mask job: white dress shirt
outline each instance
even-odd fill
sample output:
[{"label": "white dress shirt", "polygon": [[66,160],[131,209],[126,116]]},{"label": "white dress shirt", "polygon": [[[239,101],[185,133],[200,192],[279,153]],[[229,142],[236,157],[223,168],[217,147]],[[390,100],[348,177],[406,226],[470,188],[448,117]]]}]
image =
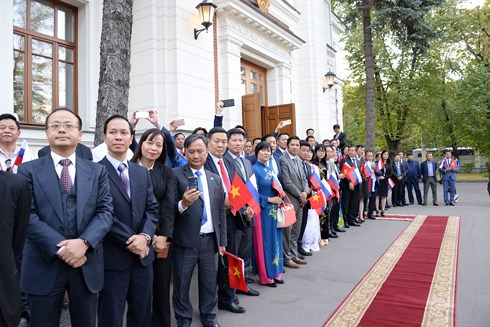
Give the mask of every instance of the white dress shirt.
[{"label": "white dress shirt", "polygon": [[68,170],[71,181],[73,186],[75,185],[76,165],[76,153],[74,152],[73,154],[66,158],[58,155],[52,151],[51,152],[51,156],[53,160],[55,167],[56,172],[59,178],[61,178],[61,174],[63,167],[60,163],[60,160],[64,159],[68,159],[71,161],[71,165],[68,166]]}]

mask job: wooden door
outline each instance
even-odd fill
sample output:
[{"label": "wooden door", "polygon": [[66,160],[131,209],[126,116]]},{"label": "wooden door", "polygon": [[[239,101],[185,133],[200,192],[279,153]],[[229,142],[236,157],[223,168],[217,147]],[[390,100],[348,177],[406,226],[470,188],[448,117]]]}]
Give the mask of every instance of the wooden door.
[{"label": "wooden door", "polygon": [[242,119],[243,125],[247,132],[247,138],[251,140],[256,137],[262,137],[262,127],[260,97],[260,93],[255,93],[242,96]]},{"label": "wooden door", "polygon": [[295,103],[287,104],[267,107],[262,107],[262,135],[273,133],[279,122],[290,119],[292,124],[285,127],[280,130],[281,133],[285,132],[292,136],[292,135],[296,135],[295,116]]}]

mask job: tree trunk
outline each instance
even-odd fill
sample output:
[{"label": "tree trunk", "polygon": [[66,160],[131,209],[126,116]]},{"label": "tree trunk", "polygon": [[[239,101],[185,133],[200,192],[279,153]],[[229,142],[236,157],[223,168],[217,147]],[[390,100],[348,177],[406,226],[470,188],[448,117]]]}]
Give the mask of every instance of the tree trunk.
[{"label": "tree trunk", "polygon": [[451,143],[451,146],[453,149],[452,153],[455,158],[459,158],[459,153],[456,139],[453,126],[450,120],[450,119],[447,107],[447,102],[445,96],[442,100],[441,105],[441,109],[443,113],[446,123],[448,130]]},{"label": "tree trunk", "polygon": [[366,148],[374,151],[375,147],[375,76],[373,47],[370,0],[363,0],[363,26],[364,48],[366,82]]},{"label": "tree trunk", "polygon": [[388,136],[390,135],[385,135],[385,139],[387,143],[390,154],[396,154],[398,151],[401,140],[402,139],[392,139]]},{"label": "tree trunk", "polygon": [[102,134],[105,120],[112,115],[117,114],[127,117],[130,79],[131,36],[132,32],[132,14],[133,0],[104,0],[100,52],[100,68],[96,123],[96,130],[94,144],[96,146],[103,142]]}]

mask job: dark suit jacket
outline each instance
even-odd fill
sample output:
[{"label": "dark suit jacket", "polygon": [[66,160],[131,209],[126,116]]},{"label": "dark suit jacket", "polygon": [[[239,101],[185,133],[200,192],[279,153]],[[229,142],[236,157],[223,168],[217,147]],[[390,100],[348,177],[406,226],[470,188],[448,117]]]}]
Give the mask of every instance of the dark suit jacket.
[{"label": "dark suit jacket", "polygon": [[150,175],[147,169],[132,162],[129,162],[129,174],[131,198],[129,198],[125,189],[122,181],[118,173],[106,157],[99,162],[106,167],[109,177],[110,192],[113,198],[114,214],[114,222],[104,242],[104,261],[106,270],[113,270],[120,271],[128,269],[135,258],[137,258],[143,266],[148,266],[154,261],[154,255],[153,251],[149,251],[149,255],[141,259],[127,249],[126,241],[133,235],[144,233],[153,238],[158,220],[158,205],[153,193],[153,189]]},{"label": "dark suit jacket", "polygon": [[279,147],[278,146],[273,154],[273,155],[278,161],[283,154],[282,149],[281,151]]},{"label": "dark suit jacket", "polygon": [[[64,221],[61,194],[59,190],[61,183],[57,174],[51,155],[46,156],[23,164],[19,167],[18,173],[26,176],[31,188],[33,198],[22,262],[21,287],[24,293],[39,295],[45,295],[50,292],[55,282],[61,261],[57,258],[56,253],[59,248],[55,245],[66,238],[62,234],[64,230]],[[77,157],[75,182],[76,198],[77,237],[87,240],[93,248],[86,253],[87,261],[81,268],[88,288],[94,294],[103,288],[104,273],[104,264],[102,256],[102,241],[111,227],[113,220],[113,210],[106,169],[96,163]]]},{"label": "dark suit jacket", "polygon": [[[204,205],[202,198],[199,198],[181,214],[178,209],[178,202],[182,200],[183,194],[187,188],[188,184],[188,177],[195,176],[188,164],[173,169],[176,180],[176,191],[174,203],[175,205],[175,224],[173,238],[174,243],[182,247],[192,247],[197,245],[199,241],[199,236]],[[224,201],[225,194],[221,182],[220,176],[206,170],[206,173],[211,210],[211,217],[216,236],[215,240],[216,250],[221,246],[227,246],[227,238],[226,217]]]},{"label": "dark suit jacket", "polygon": [[338,139],[339,141],[339,148],[342,149],[344,148],[347,143],[346,136],[346,134],[342,132],[341,131],[337,137],[335,133],[333,136],[333,139]]},{"label": "dark suit jacket", "polygon": [[23,176],[19,176],[5,172],[0,170],[0,205],[1,209],[0,230],[0,255],[2,262],[0,266],[0,288],[2,292],[0,299],[0,325],[5,324],[8,326],[17,326],[20,321],[21,308],[20,304],[21,298],[19,282],[19,272],[16,262],[16,258],[20,256],[23,248],[30,210],[31,200],[31,193],[27,181]]},{"label": "dark suit jacket", "polygon": [[174,216],[175,182],[175,177],[171,169],[157,162],[156,162],[151,173],[150,172],[153,188],[153,192],[158,203],[158,217],[159,217],[157,229],[157,235],[172,237],[173,234],[175,214]]},{"label": "dark suit jacket", "polygon": [[[421,165],[420,170],[421,168],[422,182],[425,183],[426,183],[429,178],[428,173],[428,163],[430,163],[426,160],[422,162]],[[437,181],[437,164],[434,159],[431,162],[433,169],[433,173],[436,183]]]},{"label": "dark suit jacket", "polygon": [[[79,157],[92,161],[93,159],[92,153],[89,147],[86,146],[80,143],[78,143],[76,149],[76,155]],[[49,145],[42,148],[38,151],[38,157],[40,158],[48,154],[50,154],[51,150]]]},{"label": "dark suit jacket", "polygon": [[[340,183],[341,188],[344,192],[345,191],[349,190],[349,185],[350,181],[346,176]],[[340,169],[342,169],[344,163],[346,163],[351,167],[355,166],[353,160],[349,157],[345,157],[347,158],[342,159],[341,166],[340,164]],[[355,159],[356,161],[357,168],[360,169],[362,162],[359,160]],[[354,187],[357,189],[358,189],[359,184]]]}]

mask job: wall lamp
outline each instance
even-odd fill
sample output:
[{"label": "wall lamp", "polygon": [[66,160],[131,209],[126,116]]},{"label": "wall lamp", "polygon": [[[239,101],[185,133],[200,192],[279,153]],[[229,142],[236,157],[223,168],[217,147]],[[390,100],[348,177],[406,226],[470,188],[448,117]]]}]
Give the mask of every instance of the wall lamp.
[{"label": "wall lamp", "polygon": [[334,84],[334,80],[336,76],[330,69],[325,75],[326,86],[327,84],[328,88],[323,86],[323,92],[324,94],[327,89],[331,89]]},{"label": "wall lamp", "polygon": [[194,28],[194,37],[196,41],[198,37],[198,36],[202,31],[206,30],[207,33],[208,29],[212,24],[213,19],[215,10],[217,7],[216,5],[212,3],[212,0],[204,0],[196,6],[197,11],[198,10],[200,18],[201,24],[204,28],[197,30],[199,29]]}]

